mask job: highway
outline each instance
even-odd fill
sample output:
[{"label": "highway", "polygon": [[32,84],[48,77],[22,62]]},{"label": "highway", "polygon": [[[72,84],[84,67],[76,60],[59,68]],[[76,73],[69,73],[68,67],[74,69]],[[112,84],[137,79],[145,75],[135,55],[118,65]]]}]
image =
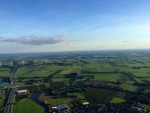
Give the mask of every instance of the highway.
[{"label": "highway", "polygon": [[15,64],[14,68],[11,73],[11,77],[10,78],[12,86],[12,89],[10,93],[5,107],[4,112],[5,113],[11,113],[12,109],[12,106],[14,101],[15,95],[16,90],[17,92],[17,82],[16,77],[17,79],[16,74],[17,69],[18,65],[16,61],[14,64]]}]

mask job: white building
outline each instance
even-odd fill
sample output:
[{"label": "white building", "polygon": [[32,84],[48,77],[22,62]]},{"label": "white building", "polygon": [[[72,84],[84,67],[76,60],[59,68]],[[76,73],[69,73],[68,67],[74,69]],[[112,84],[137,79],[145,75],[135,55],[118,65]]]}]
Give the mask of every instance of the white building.
[{"label": "white building", "polygon": [[70,109],[68,105],[66,104],[60,104],[51,108],[58,111],[62,110],[69,109]]},{"label": "white building", "polygon": [[29,90],[25,89],[26,90],[19,90],[18,89],[17,94],[22,95],[29,94]]},{"label": "white building", "polygon": [[89,102],[83,102],[83,105],[89,105]]}]

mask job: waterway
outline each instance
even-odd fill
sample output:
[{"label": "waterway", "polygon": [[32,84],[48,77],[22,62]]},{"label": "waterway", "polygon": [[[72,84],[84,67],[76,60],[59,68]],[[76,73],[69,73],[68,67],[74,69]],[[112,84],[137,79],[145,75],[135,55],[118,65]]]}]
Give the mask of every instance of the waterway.
[{"label": "waterway", "polygon": [[33,94],[30,98],[35,102],[44,108],[44,113],[49,113],[49,109],[48,105],[44,103],[39,101],[38,98],[40,95],[41,94],[35,93],[37,94]]}]

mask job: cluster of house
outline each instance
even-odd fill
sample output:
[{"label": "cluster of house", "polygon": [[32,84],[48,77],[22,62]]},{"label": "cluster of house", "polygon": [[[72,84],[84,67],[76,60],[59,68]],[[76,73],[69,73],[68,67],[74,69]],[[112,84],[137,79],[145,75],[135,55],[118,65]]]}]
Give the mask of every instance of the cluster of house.
[{"label": "cluster of house", "polygon": [[[58,111],[65,110],[69,110],[71,108],[66,104],[60,104],[51,108],[53,112],[54,111]],[[83,102],[83,105],[89,105],[89,102]]]},{"label": "cluster of house", "polygon": [[52,110],[57,110],[58,111],[68,109],[70,109],[68,105],[66,104],[62,104],[52,107]]}]

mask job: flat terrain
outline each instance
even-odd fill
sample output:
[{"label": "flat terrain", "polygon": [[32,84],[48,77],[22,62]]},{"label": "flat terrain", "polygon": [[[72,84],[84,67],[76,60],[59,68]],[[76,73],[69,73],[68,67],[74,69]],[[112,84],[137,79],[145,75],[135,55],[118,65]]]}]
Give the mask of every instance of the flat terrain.
[{"label": "flat terrain", "polygon": [[[66,65],[66,61],[62,62],[64,61],[62,59],[61,64],[57,63],[45,65],[44,60],[42,65],[42,60],[39,61],[40,63],[36,65],[28,65],[22,66],[18,69],[17,73],[17,77],[21,77],[24,78],[20,80],[19,85],[22,86],[26,85],[26,81],[27,82],[31,80],[34,80],[33,85],[41,83],[41,81],[46,79],[50,77],[53,82],[64,82],[67,86],[69,83],[70,78],[67,78],[66,75],[68,75],[72,73],[76,73],[84,78],[76,80],[79,81],[83,81],[87,80],[90,76],[94,76],[89,80],[95,80],[107,83],[109,86],[113,86],[118,87],[121,89],[132,92],[136,92],[140,87],[140,86],[135,84],[139,84],[150,81],[150,58],[142,58],[138,57],[140,58],[130,58],[126,59],[120,58],[97,58],[81,59],[80,62],[76,60],[72,59],[68,60],[70,61],[69,65]],[[119,84],[114,84],[118,82]],[[51,62],[55,62],[57,61],[53,61]],[[129,73],[127,74],[124,73]]]},{"label": "flat terrain", "polygon": [[12,71],[8,68],[4,68],[0,67],[0,76],[2,77],[6,77],[10,76],[10,71]]},{"label": "flat terrain", "polygon": [[123,99],[118,97],[113,97],[115,98],[111,98],[113,99],[109,102],[114,104],[123,103],[127,101]]},{"label": "flat terrain", "polygon": [[[82,102],[86,102],[87,100],[85,98],[85,94],[83,93],[68,93],[68,97],[63,97],[65,98],[59,97],[61,98],[55,98],[48,96],[42,94],[38,99],[43,102],[48,102],[46,103],[50,106],[55,106],[59,104],[67,103],[67,104],[71,105],[72,101],[76,100],[77,99],[82,103]],[[75,97],[77,98],[73,98],[74,97]]]},{"label": "flat terrain", "polygon": [[44,113],[44,109],[40,106],[31,100],[26,98],[25,98],[20,101],[14,104],[14,106],[13,113]]},{"label": "flat terrain", "polygon": [[[83,103],[88,101],[94,104],[118,104],[127,102],[135,98],[141,101],[144,108],[149,109],[150,104],[143,103],[148,100],[150,93],[150,57],[142,57],[112,58],[81,58],[79,62],[78,60],[70,57],[69,62],[65,59],[60,60],[60,63],[57,62],[57,59],[52,60],[51,63],[45,64],[44,60],[37,61],[36,65],[28,62],[24,65],[21,64],[21,60],[16,74],[19,88],[22,89],[29,89],[31,95],[35,93],[39,93],[40,95],[38,99],[40,101],[48,104],[49,107],[55,106],[59,104],[65,103],[72,107]],[[30,112],[33,113],[37,111],[35,110],[40,108],[38,105],[29,99],[25,98],[15,104],[14,113],[30,113],[21,107],[26,105],[30,102],[36,107],[31,109],[29,105]],[[8,77],[10,72],[10,68],[4,67],[0,67],[0,75],[1,81],[4,77]],[[138,97],[137,94],[141,94]]]},{"label": "flat terrain", "polygon": [[1,88],[0,91],[0,113],[1,113],[3,107],[4,97],[3,99],[4,95],[2,93]]},{"label": "flat terrain", "polygon": [[70,66],[72,67],[68,66],[64,66],[52,65],[42,65],[38,66],[34,65],[35,66],[27,66],[19,68],[17,72],[17,76],[20,77],[47,77],[56,72],[60,70],[61,71],[57,74],[61,75],[68,74],[72,72],[76,71],[80,69],[80,66],[72,66],[74,67]]},{"label": "flat terrain", "polygon": [[127,101],[129,97],[127,97],[127,93],[117,91],[104,89],[90,88],[86,90],[86,92],[87,100],[91,102],[92,103],[102,104],[105,103],[105,104],[108,103],[106,104],[111,103],[121,103],[126,101],[126,99]]}]

